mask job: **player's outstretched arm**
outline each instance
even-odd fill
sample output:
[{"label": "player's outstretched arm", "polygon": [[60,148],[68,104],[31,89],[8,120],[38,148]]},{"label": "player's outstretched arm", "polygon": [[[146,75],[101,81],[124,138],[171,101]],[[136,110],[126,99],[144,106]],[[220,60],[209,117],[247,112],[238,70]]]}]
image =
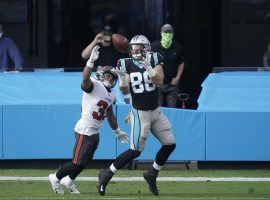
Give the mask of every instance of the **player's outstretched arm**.
[{"label": "player's outstretched arm", "polygon": [[125,132],[121,131],[119,127],[118,128],[118,124],[112,108],[112,107],[111,105],[108,109],[107,107],[107,119],[110,126],[113,130],[115,132],[116,136],[121,143],[128,143],[129,139],[127,134]]},{"label": "player's outstretched arm", "polygon": [[88,61],[87,62],[85,67],[83,71],[83,80],[81,86],[81,87],[85,92],[90,93],[93,89],[93,83],[90,78],[92,71],[93,65],[94,67],[94,62],[98,59],[99,53],[99,45],[95,46],[92,52]]}]

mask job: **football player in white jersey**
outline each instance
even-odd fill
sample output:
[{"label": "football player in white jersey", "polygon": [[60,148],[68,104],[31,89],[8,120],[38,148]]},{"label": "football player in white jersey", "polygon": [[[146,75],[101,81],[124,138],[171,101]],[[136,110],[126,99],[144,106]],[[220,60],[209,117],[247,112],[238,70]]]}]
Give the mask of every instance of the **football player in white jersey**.
[{"label": "football player in white jersey", "polygon": [[154,136],[159,140],[162,145],[159,151],[157,153],[152,168],[142,174],[149,186],[150,191],[155,195],[159,195],[159,194],[156,184],[156,180],[159,171],[165,163],[170,155],[176,147],[174,135],[173,135],[171,125],[167,118],[161,111],[159,107],[158,96],[158,87],[162,85],[164,76],[162,65],[162,59],[158,53],[154,52],[150,52],[150,42],[144,35],[137,35],[132,38],[130,42],[130,58],[120,59],[116,71],[119,76],[119,86],[123,94],[131,93],[132,100],[131,121],[130,148],[118,156],[109,169],[100,170],[99,175],[99,182],[98,191],[101,195],[105,195],[105,189],[112,176],[122,167],[127,163],[136,158],[139,157],[144,148],[145,143],[151,131]]},{"label": "football player in white jersey", "polygon": [[127,143],[129,139],[127,134],[121,131],[114,115],[112,106],[116,101],[116,95],[110,90],[115,86],[118,77],[114,70],[114,68],[109,66],[102,67],[100,71],[97,72],[97,78],[90,77],[94,63],[97,59],[99,55],[99,46],[95,46],[88,61],[87,62],[83,72],[83,80],[81,86],[82,90],[83,90],[81,118],[77,123],[74,129],[75,133],[76,141],[73,154],[73,161],[63,164],[57,172],[48,176],[54,192],[60,194],[64,194],[63,185],[73,194],[80,193],[75,184],[74,181],[79,174],[93,157],[99,142],[99,132],[104,118],[107,117],[108,122],[112,129],[115,133],[117,138],[123,143]]}]

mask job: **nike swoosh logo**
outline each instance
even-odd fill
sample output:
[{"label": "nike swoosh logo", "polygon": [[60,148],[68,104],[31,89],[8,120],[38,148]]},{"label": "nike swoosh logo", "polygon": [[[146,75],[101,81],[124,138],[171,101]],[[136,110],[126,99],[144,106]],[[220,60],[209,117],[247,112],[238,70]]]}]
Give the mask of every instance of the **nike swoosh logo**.
[{"label": "nike swoosh logo", "polygon": [[100,190],[101,191],[103,192],[104,191],[103,186],[104,185],[101,185]]}]

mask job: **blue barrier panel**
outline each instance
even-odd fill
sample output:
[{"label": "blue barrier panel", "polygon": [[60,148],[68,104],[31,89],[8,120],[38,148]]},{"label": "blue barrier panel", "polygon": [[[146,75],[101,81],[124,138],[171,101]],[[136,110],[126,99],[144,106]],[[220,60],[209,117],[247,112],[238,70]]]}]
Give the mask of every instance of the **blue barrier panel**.
[{"label": "blue barrier panel", "polygon": [[[73,129],[80,116],[80,105],[7,105],[3,107],[3,114],[4,118],[3,122],[5,125],[3,129],[3,147],[4,159],[37,159],[72,158],[73,148],[75,141],[74,133]],[[105,159],[115,158],[115,136],[110,132],[106,131],[106,125],[102,130],[102,132],[106,132],[101,134],[101,142],[95,156],[96,159]]]},{"label": "blue barrier panel", "polygon": [[0,105],[0,159],[3,159],[3,140],[2,142],[3,136],[3,107],[4,106]]},{"label": "blue barrier panel", "polygon": [[[29,73],[23,72],[25,73],[11,73],[7,74],[3,73],[0,73],[0,104],[4,104],[11,105],[9,104],[22,105],[37,105],[60,104],[81,104],[81,99],[82,91],[80,87],[82,79],[82,73],[80,72],[67,73],[61,72],[47,72],[49,73],[42,72],[35,73],[31,72]],[[114,91],[117,95],[117,103],[123,103],[123,98],[118,87],[114,87]]]},{"label": "blue barrier panel", "polygon": [[3,132],[3,146],[4,159],[38,159],[71,158],[72,156],[73,147],[75,140],[73,129],[76,121],[80,114],[80,105],[5,105],[3,108],[3,121],[4,125]]},{"label": "blue barrier panel", "polygon": [[264,112],[266,111],[270,111],[270,72],[225,72],[221,73],[214,73],[209,75],[205,80],[202,85],[203,88],[198,100],[198,110],[205,111],[227,111],[236,112],[234,111],[242,112],[251,111],[255,112],[260,111]]},{"label": "blue barrier panel", "polygon": [[[192,110],[187,110],[167,108],[162,108],[163,112],[168,118],[172,125],[173,130],[176,140],[177,146],[173,154],[171,155],[169,160],[205,160],[205,113]],[[138,160],[154,160],[157,152],[160,149],[161,145],[157,139],[151,134],[146,142],[145,148]],[[117,105],[117,117],[119,122],[122,122],[128,111],[130,107],[125,105]],[[117,153],[118,155],[128,148],[129,148],[129,145],[123,145],[118,142],[117,149]],[[130,126],[122,124],[119,126],[125,131],[130,132]]]},{"label": "blue barrier panel", "polygon": [[270,128],[270,124],[269,121],[270,117],[270,113],[264,112],[206,112],[206,160],[211,161],[270,161],[270,144],[269,146],[270,136],[269,132]]}]

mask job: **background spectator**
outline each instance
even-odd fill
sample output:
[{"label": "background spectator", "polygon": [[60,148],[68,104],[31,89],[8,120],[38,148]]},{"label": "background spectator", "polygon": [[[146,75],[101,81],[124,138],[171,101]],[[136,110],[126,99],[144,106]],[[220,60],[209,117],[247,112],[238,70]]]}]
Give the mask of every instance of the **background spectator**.
[{"label": "background spectator", "polygon": [[23,59],[19,50],[16,45],[11,38],[5,36],[4,33],[4,29],[2,24],[0,22],[0,71],[8,70],[12,70],[17,69],[15,70],[22,69],[23,65]]},{"label": "background spectator", "polygon": [[263,59],[263,64],[265,68],[270,68],[270,40],[269,40],[266,53],[264,54]]},{"label": "background spectator", "polygon": [[100,46],[99,53],[100,55],[98,59],[95,63],[94,68],[96,71],[97,67],[98,66],[104,66],[108,65],[112,66],[116,66],[117,62],[120,58],[126,57],[126,55],[116,50],[114,46],[112,44],[111,37],[112,33],[110,28],[109,26],[105,26],[105,29],[96,35],[96,36],[92,42],[83,50],[81,55],[84,59],[88,59],[94,47],[94,46],[98,45]]},{"label": "background spectator", "polygon": [[170,24],[166,24],[161,27],[161,40],[153,42],[151,46],[154,52],[158,52],[162,55],[163,59],[163,63],[164,77],[163,86],[159,88],[159,98],[160,106],[175,107],[177,106],[177,102],[179,90],[179,83],[184,67],[184,60],[183,49],[181,45],[173,39],[174,33],[173,28]]}]

